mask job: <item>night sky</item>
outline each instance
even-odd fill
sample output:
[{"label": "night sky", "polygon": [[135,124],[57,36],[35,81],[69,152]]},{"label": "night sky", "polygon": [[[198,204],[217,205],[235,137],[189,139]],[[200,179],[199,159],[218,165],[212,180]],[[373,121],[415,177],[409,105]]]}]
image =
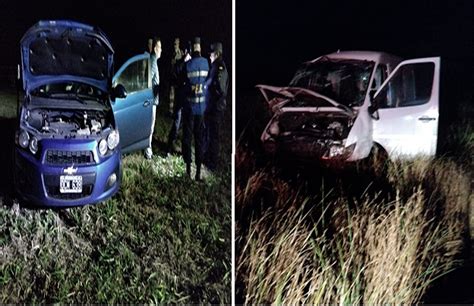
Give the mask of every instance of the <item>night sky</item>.
[{"label": "night sky", "polygon": [[463,91],[465,95],[472,95],[473,41],[473,1],[427,1],[295,1],[280,3],[272,1],[236,1],[236,8],[237,98],[239,91],[247,91],[256,84],[286,85],[301,62],[338,50],[366,50],[383,51],[394,54],[406,59],[420,57],[441,56],[442,78],[451,80],[443,89]]},{"label": "night sky", "polygon": [[162,38],[163,50],[163,59],[170,55],[174,37],[178,36],[187,40],[195,36],[201,36],[203,51],[207,52],[210,44],[215,41],[221,41],[224,45],[224,56],[229,67],[231,62],[232,38],[232,10],[231,1],[225,0],[210,1],[206,0],[187,1],[183,0],[149,1],[125,0],[117,1],[78,1],[70,0],[40,1],[0,0],[0,66],[15,65],[19,58],[19,41],[28,28],[40,20],[53,19],[69,19],[100,27],[110,39],[115,50],[116,70],[127,59],[132,56],[145,51],[146,41],[148,37],[156,35]]}]

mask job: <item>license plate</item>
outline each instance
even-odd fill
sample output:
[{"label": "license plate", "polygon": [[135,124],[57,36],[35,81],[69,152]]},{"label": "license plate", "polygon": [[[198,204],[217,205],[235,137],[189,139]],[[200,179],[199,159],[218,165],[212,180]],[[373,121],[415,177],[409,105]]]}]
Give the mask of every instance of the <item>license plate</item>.
[{"label": "license plate", "polygon": [[81,193],[82,191],[82,176],[73,176],[63,175],[61,176],[60,177],[60,193]]}]

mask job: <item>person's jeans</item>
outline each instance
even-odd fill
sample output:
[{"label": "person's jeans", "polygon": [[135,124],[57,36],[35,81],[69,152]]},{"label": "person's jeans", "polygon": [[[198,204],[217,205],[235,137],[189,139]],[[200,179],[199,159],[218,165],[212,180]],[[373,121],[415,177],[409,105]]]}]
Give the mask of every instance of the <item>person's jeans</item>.
[{"label": "person's jeans", "polygon": [[152,147],[152,142],[155,124],[156,114],[156,105],[153,105],[152,108],[152,115],[151,132],[149,138],[149,146],[147,147],[145,151],[145,155],[147,158],[151,158],[153,154]]},{"label": "person's jeans", "polygon": [[179,128],[181,123],[182,115],[182,108],[177,106],[176,107],[176,103],[175,106],[173,110],[173,122],[168,137],[168,144],[171,145],[177,139]]},{"label": "person's jeans", "polygon": [[205,157],[207,165],[211,170],[215,169],[218,163],[220,147],[220,134],[223,115],[222,112],[217,111],[210,113],[206,114],[206,145],[205,143],[206,148],[206,152]]},{"label": "person's jeans", "polygon": [[192,164],[192,139],[194,135],[195,153],[195,161],[196,165],[200,165],[202,162],[203,153],[202,150],[203,139],[204,125],[203,115],[193,115],[191,111],[183,111],[183,137],[182,148],[183,158],[186,164]]}]

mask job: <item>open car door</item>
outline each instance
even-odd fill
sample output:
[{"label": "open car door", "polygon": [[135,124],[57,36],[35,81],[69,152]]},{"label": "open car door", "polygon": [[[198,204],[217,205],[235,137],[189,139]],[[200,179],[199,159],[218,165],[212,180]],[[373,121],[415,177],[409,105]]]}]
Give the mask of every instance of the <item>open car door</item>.
[{"label": "open car door", "polygon": [[124,86],[127,92],[127,98],[117,98],[112,104],[113,111],[120,135],[120,141],[122,153],[126,153],[142,149],[148,147],[149,138],[151,131],[153,96],[151,85],[150,70],[150,58],[148,53],[135,56],[130,59],[118,70],[113,79],[113,86],[120,84]]},{"label": "open car door", "polygon": [[374,121],[373,140],[381,145],[387,152],[391,158],[403,157],[413,157],[419,155],[431,156],[435,155],[438,135],[440,62],[440,57],[414,59],[401,62],[382,85],[375,95],[372,103],[377,109],[379,120]]}]

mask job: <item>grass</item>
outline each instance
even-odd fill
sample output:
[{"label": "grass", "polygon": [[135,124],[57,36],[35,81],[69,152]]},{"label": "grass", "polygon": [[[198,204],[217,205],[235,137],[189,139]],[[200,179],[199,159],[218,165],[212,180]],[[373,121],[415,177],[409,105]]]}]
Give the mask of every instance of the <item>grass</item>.
[{"label": "grass", "polygon": [[[157,145],[153,161],[145,160],[140,153],[123,157],[123,180],[119,193],[112,198],[97,205],[57,210],[24,208],[14,199],[12,205],[3,205],[0,210],[0,303],[226,303],[230,303],[231,263],[231,250],[230,159],[231,144],[229,140],[223,144],[221,171],[214,175],[208,173],[205,181],[200,183],[186,177],[184,163],[179,156],[163,154]],[[157,118],[155,133],[155,143],[163,143],[171,121],[162,114],[163,106]]]},{"label": "grass", "polygon": [[469,211],[473,211],[472,181],[474,148],[472,125],[459,122],[449,127],[452,134],[443,145],[442,156],[435,159],[420,159],[392,162],[381,167],[382,171],[353,167],[342,170],[331,170],[315,167],[298,170],[282,168],[261,159],[258,149],[251,145],[254,140],[245,138],[237,145],[236,160],[236,226],[237,302],[256,304],[264,303],[287,304],[384,304],[388,303],[405,304],[420,303],[429,299],[428,293],[438,280],[464,263],[462,254],[468,228],[474,229],[472,213],[469,220]]},{"label": "grass", "polygon": [[10,91],[6,91],[0,92],[1,97],[0,112],[0,118],[15,118],[17,109],[16,110],[17,104],[17,95],[11,91],[9,90]]}]

